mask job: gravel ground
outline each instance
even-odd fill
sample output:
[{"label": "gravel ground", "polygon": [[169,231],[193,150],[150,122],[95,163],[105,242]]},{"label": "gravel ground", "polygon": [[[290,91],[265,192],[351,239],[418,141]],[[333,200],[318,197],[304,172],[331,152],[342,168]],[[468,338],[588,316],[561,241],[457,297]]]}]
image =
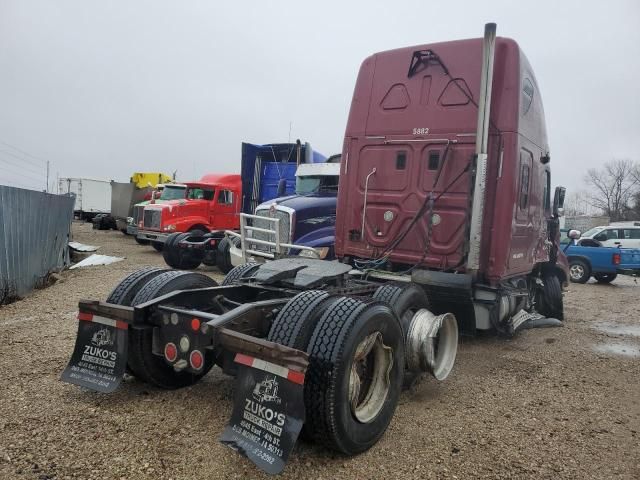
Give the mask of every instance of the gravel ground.
[{"label": "gravel ground", "polygon": [[[282,477],[286,479],[456,478],[640,478],[640,285],[628,278],[619,278],[610,286],[572,284],[565,296],[567,319],[564,328],[526,330],[513,339],[487,338],[463,339],[452,376],[441,384],[428,377],[404,395],[384,439],[367,453],[349,459],[303,443],[297,446]],[[112,395],[99,395],[58,381],[72,350],[77,326],[75,312],[79,298],[104,299],[121,278],[144,265],[164,265],[161,255],[116,232],[92,231],[89,224],[74,224],[75,240],[101,246],[100,253],[127,257],[121,263],[63,272],[61,281],[0,310],[0,478],[37,479],[114,479],[266,478],[252,464],[217,441],[230,415],[233,380],[215,369],[196,386],[177,391],[158,391],[130,378]],[[214,269],[202,270],[220,279]]]}]

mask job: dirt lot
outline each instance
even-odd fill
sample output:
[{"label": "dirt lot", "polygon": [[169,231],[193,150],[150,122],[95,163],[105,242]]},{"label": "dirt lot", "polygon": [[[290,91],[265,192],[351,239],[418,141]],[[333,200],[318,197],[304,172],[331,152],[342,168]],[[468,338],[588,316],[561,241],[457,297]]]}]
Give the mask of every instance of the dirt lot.
[{"label": "dirt lot", "polygon": [[[381,441],[367,453],[349,459],[303,443],[296,448],[282,477],[291,479],[384,478],[640,478],[640,285],[628,278],[619,278],[610,286],[572,284],[565,297],[567,316],[565,327],[524,331],[514,339],[492,338],[463,339],[453,375],[442,384],[428,378],[403,395],[392,424]],[[252,464],[217,441],[230,414],[233,380],[216,369],[195,386],[177,391],[160,391],[130,379],[113,395],[99,395],[58,381],[73,347],[77,323],[75,314],[78,298],[104,299],[122,277],[144,265],[165,265],[160,255],[117,232],[92,231],[87,224],[73,225],[77,241],[101,246],[100,253],[127,257],[120,263],[64,272],[60,282],[0,310],[0,478],[40,479],[223,478],[266,478]]]}]

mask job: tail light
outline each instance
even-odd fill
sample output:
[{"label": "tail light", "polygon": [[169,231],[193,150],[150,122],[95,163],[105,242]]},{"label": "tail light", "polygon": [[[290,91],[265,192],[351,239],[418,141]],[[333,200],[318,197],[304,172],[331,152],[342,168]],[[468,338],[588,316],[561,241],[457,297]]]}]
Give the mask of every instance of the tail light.
[{"label": "tail light", "polygon": [[203,367],[204,359],[203,354],[198,350],[193,350],[190,355],[189,358],[190,366],[195,370],[199,370]]},{"label": "tail light", "polygon": [[613,256],[613,264],[615,265],[619,265],[621,262],[621,255],[618,253],[614,253]]},{"label": "tail light", "polygon": [[176,359],[178,354],[176,345],[170,342],[165,345],[164,351],[164,355],[167,361],[171,363],[173,363]]}]

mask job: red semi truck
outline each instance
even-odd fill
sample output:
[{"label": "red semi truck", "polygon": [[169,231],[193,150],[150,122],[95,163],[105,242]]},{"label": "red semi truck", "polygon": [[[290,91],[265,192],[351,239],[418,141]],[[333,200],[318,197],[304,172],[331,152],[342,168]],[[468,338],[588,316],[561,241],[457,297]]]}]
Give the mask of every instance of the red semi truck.
[{"label": "red semi truck", "polygon": [[[403,385],[426,371],[441,381],[451,372],[456,357],[459,326],[467,333],[483,330],[511,333],[526,324],[548,317],[563,317],[561,284],[567,280],[566,260],[559,248],[558,218],[562,212],[565,191],[559,187],[551,200],[550,160],[539,88],[525,55],[513,40],[495,37],[495,24],[487,24],[484,38],[417,46],[375,54],[362,64],[353,96],[342,157],[337,216],[337,252],[341,262],[296,257],[234,267],[218,287],[212,279],[199,273],[145,269],[131,274],[115,288],[105,303],[81,300],[77,344],[62,380],[103,392],[114,391],[127,367],[137,379],[165,389],[193,385],[215,365],[237,377],[233,417],[220,439],[272,474],[281,471],[303,425],[308,438],[343,454],[354,455],[371,448],[385,432],[393,416]],[[91,350],[91,338],[103,329],[110,329],[110,344]]]},{"label": "red semi truck", "polygon": [[169,235],[176,232],[208,233],[214,231],[220,231],[221,239],[225,230],[239,229],[239,217],[241,201],[241,177],[237,174],[209,174],[202,177],[200,181],[185,183],[187,190],[183,199],[172,200],[161,203],[151,203],[145,206],[142,218],[139,224],[138,239],[150,241],[156,250],[161,250]]}]

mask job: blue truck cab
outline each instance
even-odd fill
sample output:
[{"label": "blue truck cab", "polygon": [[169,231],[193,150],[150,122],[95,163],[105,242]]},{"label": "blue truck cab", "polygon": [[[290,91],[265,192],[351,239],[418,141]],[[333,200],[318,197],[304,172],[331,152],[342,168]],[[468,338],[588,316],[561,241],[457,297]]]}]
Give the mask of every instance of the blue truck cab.
[{"label": "blue truck cab", "polygon": [[604,247],[598,242],[590,238],[579,240],[581,233],[574,230],[568,233],[569,242],[563,245],[563,250],[570,264],[569,275],[571,281],[577,283],[585,283],[593,276],[598,283],[611,283],[619,274],[630,275],[640,275],[640,249],[636,248]]},{"label": "blue truck cab", "polygon": [[259,261],[297,255],[310,258],[334,259],[336,207],[340,166],[340,155],[334,155],[324,162],[302,163],[297,167],[294,193],[263,202],[255,207],[254,214],[241,214],[241,233],[226,232],[229,236],[241,240],[230,247],[231,263],[237,265],[251,261]]}]

